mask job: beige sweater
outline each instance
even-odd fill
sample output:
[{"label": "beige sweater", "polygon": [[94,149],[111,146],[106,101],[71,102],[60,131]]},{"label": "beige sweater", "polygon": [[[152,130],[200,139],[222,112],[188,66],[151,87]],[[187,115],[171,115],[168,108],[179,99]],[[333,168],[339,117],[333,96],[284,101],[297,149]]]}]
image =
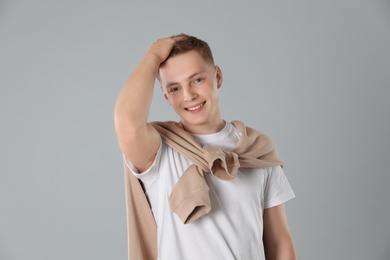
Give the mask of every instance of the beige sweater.
[{"label": "beige sweater", "polygon": [[[204,178],[204,174],[210,173],[222,180],[231,180],[235,178],[238,167],[249,168],[262,168],[283,165],[283,161],[280,159],[273,141],[265,135],[245,125],[238,120],[231,123],[243,134],[231,152],[223,151],[219,148],[201,145],[190,133],[184,131],[180,124],[173,122],[153,122],[152,124],[160,134],[164,142],[179,152],[193,163],[183,174],[172,190],[169,203],[171,211],[175,214],[185,223],[189,223],[207,214],[211,209],[209,194],[209,188]],[[128,242],[129,260],[150,260],[157,259],[157,228],[148,202],[139,180],[135,177],[125,164],[124,168],[125,174],[126,208],[127,212]]]}]

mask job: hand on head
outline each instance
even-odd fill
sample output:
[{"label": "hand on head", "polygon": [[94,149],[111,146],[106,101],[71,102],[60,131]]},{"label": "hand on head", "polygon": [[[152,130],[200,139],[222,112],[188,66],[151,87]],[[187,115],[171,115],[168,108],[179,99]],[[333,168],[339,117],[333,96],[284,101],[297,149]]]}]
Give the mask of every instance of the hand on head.
[{"label": "hand on head", "polygon": [[158,58],[159,62],[162,63],[168,58],[176,42],[181,40],[185,37],[180,35],[178,36],[173,36],[162,38],[157,39],[148,50],[147,54],[151,54]]}]

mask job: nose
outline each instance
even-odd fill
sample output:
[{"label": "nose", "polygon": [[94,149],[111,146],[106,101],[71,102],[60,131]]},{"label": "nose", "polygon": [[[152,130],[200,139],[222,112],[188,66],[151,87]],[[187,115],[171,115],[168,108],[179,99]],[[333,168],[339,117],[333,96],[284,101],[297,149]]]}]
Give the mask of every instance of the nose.
[{"label": "nose", "polygon": [[183,90],[184,97],[184,101],[186,101],[186,102],[195,100],[198,96],[199,95],[195,93],[191,88],[188,87],[183,89],[184,91]]}]

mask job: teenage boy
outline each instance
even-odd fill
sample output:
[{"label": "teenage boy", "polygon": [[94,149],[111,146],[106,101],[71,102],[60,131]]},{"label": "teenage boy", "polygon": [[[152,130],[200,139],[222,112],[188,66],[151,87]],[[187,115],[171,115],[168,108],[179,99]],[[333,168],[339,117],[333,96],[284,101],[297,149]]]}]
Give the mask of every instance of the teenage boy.
[{"label": "teenage boy", "polygon": [[[223,81],[221,69],[215,65],[211,51],[207,43],[195,37],[182,34],[181,35],[158,39],[148,50],[125,84],[118,97],[115,109],[115,126],[119,144],[124,156],[129,245],[129,259],[167,259],[171,260],[228,259],[295,259],[295,251],[286,218],[284,203],[295,196],[282,169],[283,162],[279,157],[271,139],[239,121],[226,122],[221,115],[218,93]],[[180,122],[147,122],[156,78],[160,83],[163,96],[180,118]]]}]

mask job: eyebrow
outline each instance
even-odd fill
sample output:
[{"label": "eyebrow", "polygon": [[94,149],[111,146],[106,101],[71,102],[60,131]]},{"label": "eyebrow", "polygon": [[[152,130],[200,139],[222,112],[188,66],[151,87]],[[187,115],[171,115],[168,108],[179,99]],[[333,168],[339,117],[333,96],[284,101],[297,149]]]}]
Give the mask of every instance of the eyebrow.
[{"label": "eyebrow", "polygon": [[[200,74],[202,74],[206,72],[205,70],[201,70],[201,71],[196,72],[192,74],[188,77],[187,77],[186,81],[189,81],[196,76]],[[168,85],[167,83],[166,88],[167,88],[180,84],[177,82],[168,82]]]}]

